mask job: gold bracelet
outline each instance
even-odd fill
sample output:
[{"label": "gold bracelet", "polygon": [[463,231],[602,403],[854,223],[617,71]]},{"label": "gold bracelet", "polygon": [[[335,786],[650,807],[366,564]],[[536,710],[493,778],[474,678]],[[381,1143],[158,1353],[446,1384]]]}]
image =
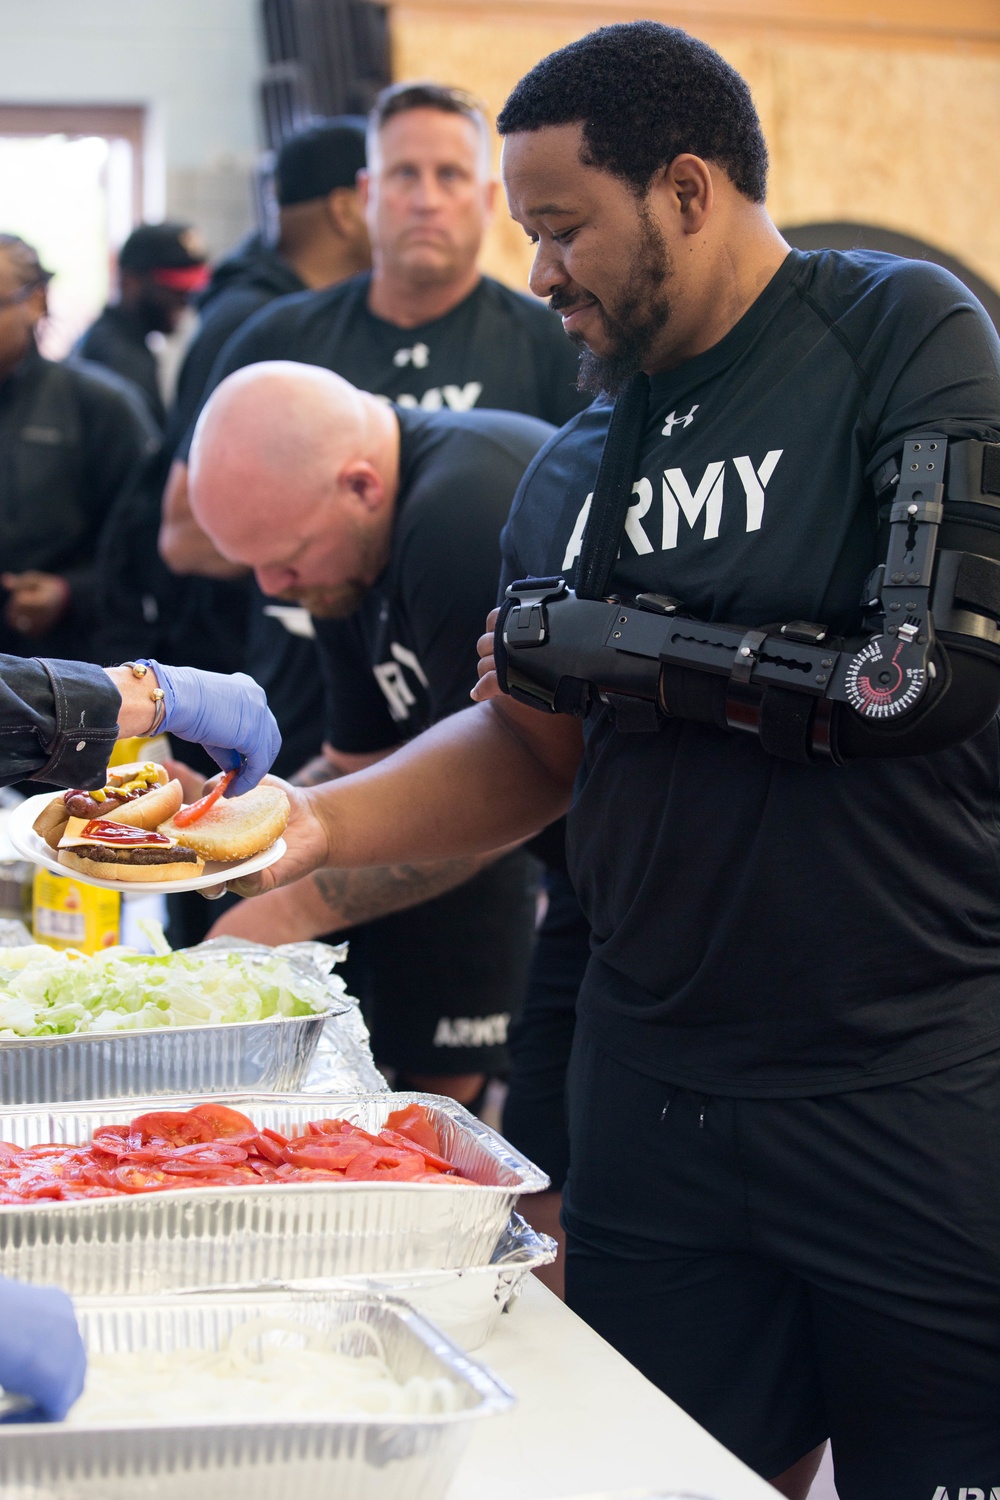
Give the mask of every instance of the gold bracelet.
[{"label": "gold bracelet", "polygon": [[[150,693],[151,700],[155,706],[153,719],[150,727],[141,737],[145,739],[152,739],[158,732],[166,715],[165,698],[164,691],[158,687]],[[148,674],[148,667],[144,664],[133,662],[123,662],[121,666],[129,668],[135,678],[140,680]]]}]

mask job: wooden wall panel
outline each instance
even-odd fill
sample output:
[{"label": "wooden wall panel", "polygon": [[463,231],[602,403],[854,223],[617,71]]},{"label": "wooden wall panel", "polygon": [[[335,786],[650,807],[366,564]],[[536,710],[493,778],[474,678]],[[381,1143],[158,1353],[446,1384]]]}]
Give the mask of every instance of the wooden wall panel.
[{"label": "wooden wall panel", "polygon": [[[542,56],[603,22],[646,15],[683,24],[721,51],[751,84],[773,157],[769,205],[776,220],[789,224],[840,219],[870,222],[936,243],[1000,288],[1000,5],[994,0],[959,0],[947,9],[918,0],[764,0],[741,18],[741,0],[699,0],[697,12],[657,3],[641,11],[627,0],[533,0],[529,7],[520,0],[402,0],[393,6],[394,76],[433,77],[473,89],[495,114],[513,83]],[[531,255],[522,233],[501,210],[486,247],[485,266],[512,285],[524,286]]]}]

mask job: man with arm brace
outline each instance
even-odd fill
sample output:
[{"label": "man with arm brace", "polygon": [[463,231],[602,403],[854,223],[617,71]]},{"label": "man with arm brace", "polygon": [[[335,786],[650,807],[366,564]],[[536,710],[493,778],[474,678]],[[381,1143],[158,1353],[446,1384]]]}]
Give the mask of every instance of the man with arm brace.
[{"label": "man with arm brace", "polygon": [[[478,707],[435,728],[388,763],[297,802],[286,861],[251,889],[322,863],[455,856],[526,833],[569,804],[569,867],[594,934],[569,1075],[571,1163],[565,1203],[568,1301],[651,1378],[785,1495],[804,1496],[830,1437],[840,1500],[987,1493],[1000,1483],[1000,1287],[996,1120],[1000,1105],[1000,916],[996,901],[1000,800],[992,488],[1000,423],[1000,347],[983,311],[946,272],[877,255],[789,252],[764,211],[766,152],[747,88],[719,57],[682,33],[644,22],[602,30],[545,59],[516,89],[500,118],[508,202],[538,248],[531,279],[584,347],[584,364],[619,407],[594,406],[547,443],[523,479],[504,538],[505,584],[548,578],[549,601],[510,601],[498,659],[484,636]],[[570,626],[595,609],[603,616],[584,653],[564,654]],[[553,713],[526,702],[553,693],[553,681],[576,679]],[[500,694],[494,667],[522,697]]]}]

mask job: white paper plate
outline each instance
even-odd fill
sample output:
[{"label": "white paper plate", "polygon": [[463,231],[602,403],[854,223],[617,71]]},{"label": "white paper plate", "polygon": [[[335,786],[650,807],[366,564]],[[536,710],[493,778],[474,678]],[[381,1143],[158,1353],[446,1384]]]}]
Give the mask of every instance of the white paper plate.
[{"label": "white paper plate", "polygon": [[11,843],[22,857],[55,873],[89,885],[125,893],[150,894],[166,894],[208,888],[263,869],[278,861],[286,852],[285,841],[280,838],[268,849],[249,859],[236,862],[206,861],[203,873],[188,880],[151,881],[138,883],[102,879],[85,875],[60,864],[55,853],[34,830],[32,825],[42,810],[52,799],[52,794],[45,793],[31,797],[14,809],[8,820],[6,830]]}]

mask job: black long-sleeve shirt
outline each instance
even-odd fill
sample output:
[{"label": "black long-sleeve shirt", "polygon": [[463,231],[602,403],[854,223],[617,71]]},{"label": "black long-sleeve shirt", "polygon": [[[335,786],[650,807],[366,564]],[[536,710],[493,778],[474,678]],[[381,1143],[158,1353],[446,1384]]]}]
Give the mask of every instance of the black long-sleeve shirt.
[{"label": "black long-sleeve shirt", "polygon": [[102,785],[111,751],[117,737],[121,698],[111,679],[100,667],[68,660],[30,659],[0,654],[0,786],[32,778],[62,786],[86,788]]},{"label": "black long-sleeve shirt", "polygon": [[120,305],[107,306],[76,343],[73,350],[75,356],[105,367],[138,388],[159,431],[163,430],[166,420],[165,406],[160,392],[156,357],[147,345],[145,332],[136,317]]},{"label": "black long-sleeve shirt", "polygon": [[71,588],[69,609],[56,626],[42,635],[22,636],[0,622],[0,652],[93,659],[88,636],[95,609],[94,561],[101,530],[114,503],[133,478],[144,458],[156,450],[157,438],[140,398],[123,382],[98,366],[50,363],[32,348],[0,386],[0,554],[3,570],[15,573],[34,569],[64,577]]}]

